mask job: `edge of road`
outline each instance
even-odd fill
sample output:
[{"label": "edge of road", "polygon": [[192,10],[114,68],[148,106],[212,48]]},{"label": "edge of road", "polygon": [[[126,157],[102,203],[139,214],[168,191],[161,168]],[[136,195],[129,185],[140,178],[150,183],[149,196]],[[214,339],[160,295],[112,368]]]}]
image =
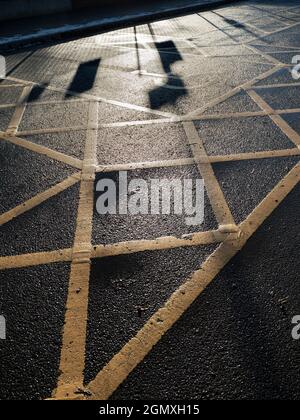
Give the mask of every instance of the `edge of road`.
[{"label": "edge of road", "polygon": [[0,52],[8,52],[25,48],[38,46],[42,43],[46,43],[71,41],[77,38],[90,36],[107,31],[118,29],[136,24],[141,24],[156,20],[161,20],[167,17],[173,17],[182,15],[196,11],[205,11],[243,1],[241,0],[220,0],[205,2],[202,1],[180,7],[172,7],[156,11],[149,11],[144,13],[138,12],[132,10],[127,16],[118,16],[106,18],[105,17],[80,24],[66,24],[62,26],[53,27],[22,35],[17,35],[5,37],[5,36],[0,37]]}]

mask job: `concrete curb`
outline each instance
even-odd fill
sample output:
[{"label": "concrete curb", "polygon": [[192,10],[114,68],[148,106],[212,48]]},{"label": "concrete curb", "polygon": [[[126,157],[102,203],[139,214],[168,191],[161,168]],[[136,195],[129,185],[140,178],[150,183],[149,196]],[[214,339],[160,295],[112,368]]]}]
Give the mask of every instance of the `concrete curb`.
[{"label": "concrete curb", "polygon": [[164,19],[167,17],[178,16],[197,11],[207,11],[219,7],[242,1],[240,0],[216,0],[215,2],[191,4],[187,6],[167,9],[162,11],[154,12],[148,12],[143,15],[140,13],[127,16],[111,18],[104,18],[83,24],[82,26],[78,25],[66,25],[61,27],[53,28],[44,32],[42,31],[18,37],[18,39],[0,38],[0,51],[3,52],[9,50],[26,48],[30,46],[37,46],[41,43],[50,42],[61,42],[66,39],[71,40],[80,37],[90,36],[97,33],[132,25],[146,23],[151,21]]}]

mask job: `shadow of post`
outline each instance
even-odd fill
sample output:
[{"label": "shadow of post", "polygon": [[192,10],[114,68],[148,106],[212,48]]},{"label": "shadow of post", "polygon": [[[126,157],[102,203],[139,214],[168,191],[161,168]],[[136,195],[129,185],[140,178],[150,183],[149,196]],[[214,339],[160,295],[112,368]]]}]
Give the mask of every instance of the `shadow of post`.
[{"label": "shadow of post", "polygon": [[173,73],[171,68],[173,64],[179,61],[182,61],[183,59],[174,42],[172,41],[167,41],[163,42],[156,42],[154,43],[159,53],[160,58],[164,71],[167,76],[167,80],[165,84],[149,92],[149,97],[150,105],[152,109],[158,109],[168,104],[175,104],[179,98],[188,94],[188,91],[181,77]]},{"label": "shadow of post", "polygon": [[[80,64],[74,77],[67,90],[73,92],[79,93],[83,93],[90,90],[94,85],[101,59],[97,59],[91,61],[85,62]],[[65,96],[66,99],[73,96],[68,92]]]}]

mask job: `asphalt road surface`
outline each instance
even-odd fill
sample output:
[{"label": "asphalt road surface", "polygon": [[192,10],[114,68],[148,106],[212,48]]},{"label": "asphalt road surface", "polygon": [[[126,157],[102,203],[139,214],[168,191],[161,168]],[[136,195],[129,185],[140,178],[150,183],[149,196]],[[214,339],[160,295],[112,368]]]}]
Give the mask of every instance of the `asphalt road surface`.
[{"label": "asphalt road surface", "polygon": [[[299,253],[300,237],[299,201],[300,151],[300,0],[250,0],[214,10],[123,29],[54,45],[42,45],[6,55],[7,77],[0,81],[0,314],[6,321],[6,340],[0,339],[0,399],[300,399],[300,345],[292,319],[300,313]],[[187,225],[187,214],[99,214],[96,204],[101,196],[95,185],[106,180],[120,185],[120,171],[127,171],[128,182],[138,179],[149,188],[152,179],[179,180],[204,179],[204,222],[196,226]]]}]

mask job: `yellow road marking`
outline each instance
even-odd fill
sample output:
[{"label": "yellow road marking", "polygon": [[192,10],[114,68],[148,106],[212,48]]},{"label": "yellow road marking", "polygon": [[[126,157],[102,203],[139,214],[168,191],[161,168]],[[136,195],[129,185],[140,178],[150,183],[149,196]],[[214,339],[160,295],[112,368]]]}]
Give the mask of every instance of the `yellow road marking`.
[{"label": "yellow road marking", "polygon": [[168,160],[158,161],[140,162],[124,164],[108,165],[101,165],[97,167],[97,172],[100,173],[116,172],[125,171],[130,171],[140,169],[166,168],[171,167],[186,166],[195,164],[195,158],[183,158],[181,159]]},{"label": "yellow road marking", "polygon": [[[81,131],[85,131],[87,127],[83,126],[75,126],[71,127],[65,127],[51,128],[41,129],[29,130],[19,131],[18,134],[19,137],[26,136],[49,134],[63,133],[68,132]],[[92,130],[92,128],[96,129],[98,127],[90,127]]]},{"label": "yellow road marking", "polygon": [[[83,93],[79,93],[48,85],[46,89],[53,91],[66,93],[72,96],[77,97],[88,100],[100,102],[117,106],[123,108],[143,112],[167,118],[171,118],[177,115],[170,113],[161,111],[153,110],[153,109],[128,103],[115,100],[106,99],[100,96],[91,94]],[[33,86],[37,86],[44,87],[44,85],[37,83],[18,79],[13,77],[9,77],[8,80],[19,82],[27,83],[32,83]]]},{"label": "yellow road marking", "polygon": [[[99,173],[105,173],[125,171],[130,171],[147,169],[166,168],[195,165],[195,158],[180,158],[180,159],[156,161],[139,162],[124,164],[102,165],[98,166],[96,172]],[[241,153],[229,155],[210,155],[204,158],[199,157],[198,163],[216,163],[236,161],[247,160],[251,160],[273,158],[295,156],[300,154],[299,148],[293,148],[291,149],[272,150],[268,151],[254,152]]]},{"label": "yellow road marking", "polygon": [[38,194],[32,198],[23,203],[9,211],[1,215],[0,216],[0,226],[1,226],[9,222],[15,218],[28,211],[39,205],[49,199],[57,195],[80,181],[80,173],[76,173],[59,183],[49,189]]},{"label": "yellow road marking", "polygon": [[62,250],[58,250],[46,252],[41,252],[21,255],[17,255],[4,257],[0,257],[0,270],[5,270],[15,268],[23,268],[33,266],[55,263],[60,262],[66,262],[71,261],[72,257],[72,249],[64,249]]},{"label": "yellow road marking", "polygon": [[[181,239],[173,238],[159,238],[153,241],[135,241],[109,245],[105,247],[101,245],[92,250],[89,229],[91,228],[90,215],[92,199],[92,183],[95,172],[95,133],[89,135],[94,139],[86,149],[81,182],[81,198],[77,223],[76,240],[73,249],[9,257],[0,257],[0,269],[7,269],[14,266],[19,267],[59,261],[72,261],[64,340],[61,358],[62,373],[55,396],[64,398],[73,397],[74,386],[82,386],[88,295],[88,286],[91,257],[96,258],[134,252],[139,252],[148,249],[165,249],[180,246],[185,246],[193,241],[195,245],[209,243],[210,240],[220,241],[227,241],[218,249],[223,249],[223,253],[215,255],[217,266],[214,266],[213,255],[207,262],[207,268],[212,270],[207,278],[202,278],[201,270],[194,275],[195,286],[200,294],[206,282],[210,282],[209,275],[213,275],[214,269],[218,273],[219,265],[226,264],[226,260],[248,239],[244,237],[237,241],[237,235],[227,235],[219,231],[196,233],[192,238],[186,237]],[[133,354],[127,354],[128,348],[122,356],[117,355],[108,365],[111,369],[114,365],[118,369],[106,386],[100,383],[102,378],[106,380],[109,369],[97,376],[96,380],[91,383],[91,388],[95,388],[95,398],[100,395],[105,396],[113,392],[119,381],[123,381],[137,364],[140,356],[138,347],[142,344],[135,342],[133,346]],[[69,92],[72,96],[87,100],[92,100],[114,105],[125,108],[149,113],[168,119],[162,120],[122,122],[115,126],[147,124],[154,124],[164,122],[171,122],[192,121],[200,110],[181,117],[173,114],[156,111],[130,104],[109,100],[93,95]],[[195,145],[197,163],[208,168],[212,162],[232,160],[272,158],[273,157],[299,155],[299,149],[207,157],[202,149],[199,137]],[[244,235],[251,235],[262,219],[267,217],[284,197],[279,193],[287,194],[285,184],[281,183],[281,192],[269,194],[270,200],[264,207],[264,202],[255,210],[248,220],[241,225]],[[258,81],[262,80],[282,68],[290,66],[278,63],[278,65],[262,75],[213,101],[216,105],[240,91],[250,89]],[[174,301],[175,307],[171,301],[170,312],[171,322],[173,314],[181,316],[178,310],[182,291],[178,292],[178,299]],[[294,137],[294,133],[288,125],[284,125],[282,119],[277,119],[277,124],[290,137]],[[279,110],[275,111],[270,108],[265,111],[259,112],[257,116],[271,115],[275,116],[286,112]],[[161,331],[157,325],[158,336],[150,337],[150,344],[159,340],[164,333],[165,327],[169,328],[167,322]],[[54,128],[49,132],[58,132],[82,130],[84,127]],[[251,116],[255,113],[226,114],[220,118]],[[89,125],[89,131],[97,129],[98,124],[93,116]],[[287,178],[289,188],[293,182],[299,182],[299,169],[294,180]],[[144,337],[146,341],[144,352],[152,349],[148,346],[149,338],[146,333]],[[218,193],[218,187],[205,169],[207,176],[213,184],[212,191],[216,188]],[[165,165],[179,164],[180,159],[171,161],[164,161]],[[21,108],[16,112],[15,121],[22,119]],[[188,299],[196,294],[192,287],[187,289],[189,294]],[[43,134],[49,130],[35,130],[27,133]],[[146,167],[153,163],[143,162],[128,165],[142,165]],[[63,89],[49,87],[52,91],[67,92]],[[195,164],[195,159],[186,159],[187,164]],[[99,127],[114,127],[114,124],[101,124]],[[118,364],[119,360],[129,362],[128,366]],[[45,154],[45,148],[41,148],[37,153]],[[107,167],[101,166],[96,169],[100,171]],[[11,124],[10,129],[14,130],[16,124]],[[118,165],[108,165],[108,170]],[[76,328],[79,333],[77,338],[74,332]],[[77,160],[76,165],[80,164],[80,170],[82,162]],[[296,110],[287,110],[293,114]],[[221,116],[209,116],[216,119]],[[204,120],[207,116],[200,115]],[[32,83],[31,87],[35,85],[41,85]],[[189,301],[183,301],[184,305]],[[60,154],[62,158],[66,155]]]},{"label": "yellow road marking", "polygon": [[82,161],[78,159],[53,150],[46,147],[15,136],[7,134],[3,132],[0,132],[0,140],[4,140],[13,144],[24,148],[36,153],[48,156],[48,157],[53,159],[64,163],[75,168],[80,169],[82,168]]},{"label": "yellow road marking", "polygon": [[92,394],[91,399],[104,400],[108,399],[113,393],[124,381],[128,376],[144,359],[163,336],[175,323],[215,278],[231,259],[242,249],[249,239],[269,216],[279,205],[289,193],[298,183],[300,179],[300,164],[298,164],[292,170],[274,189],[260,204],[245,221],[240,226],[242,234],[239,241],[225,242],[214,252],[202,266],[201,269],[195,272],[190,279],[174,293],[164,306],[155,313],[144,326],[100,372],[92,382],[87,387]]},{"label": "yellow road marking", "polygon": [[257,36],[252,40],[246,42],[249,43],[253,43],[254,40],[255,42],[267,37],[268,36],[277,34],[288,30],[300,25],[300,23],[298,22],[293,24],[292,24],[286,27],[278,29],[278,30],[273,31],[269,33],[268,34],[268,35]]},{"label": "yellow road marking", "polygon": [[27,103],[27,107],[37,107],[51,105],[67,105],[81,103],[87,103],[89,102],[85,99],[79,98],[80,99],[64,100],[57,100],[39,101],[31,102]]},{"label": "yellow road marking", "polygon": [[[74,383],[78,387],[82,387],[85,358],[86,331],[88,304],[90,267],[90,260],[92,249],[91,241],[94,197],[94,184],[96,165],[97,131],[93,130],[87,129],[87,135],[81,182],[80,197],[77,220],[77,225],[73,250],[71,272],[65,318],[60,364],[60,376],[58,380],[58,385],[53,395],[58,399],[61,394],[65,395],[71,387],[74,392]],[[97,125],[98,113],[98,102],[91,102],[89,108],[89,123]]]},{"label": "yellow road marking", "polygon": [[269,85],[263,85],[255,86],[255,90],[257,91],[258,90],[272,89],[277,88],[285,88],[300,87],[300,83],[296,82],[294,83],[281,83]]},{"label": "yellow road marking", "polygon": [[32,86],[25,86],[18,101],[15,111],[12,117],[7,130],[7,134],[14,135],[17,133],[19,125],[20,124],[27,105],[27,100],[32,90]]},{"label": "yellow road marking", "polygon": [[219,243],[227,240],[230,238],[236,237],[236,235],[230,235],[222,233],[216,229],[215,231],[197,232],[193,234],[185,235],[181,238],[171,237],[173,236],[159,238],[152,240],[142,240],[122,242],[110,245],[101,245],[95,246],[92,254],[92,258],[100,258],[123,255],[147,251],[171,249],[182,247],[187,247]]},{"label": "yellow road marking", "polygon": [[274,112],[273,108],[268,104],[260,97],[256,91],[252,90],[247,92],[251,97],[269,116],[274,123],[281,129],[283,133],[287,135],[292,142],[298,147],[300,147],[300,135],[279,115],[275,115]]},{"label": "yellow road marking", "polygon": [[14,108],[19,104],[15,103],[11,103],[13,104],[2,104],[0,105],[0,109]]},{"label": "yellow road marking", "polygon": [[196,129],[192,122],[185,122],[183,125],[185,131],[192,151],[200,173],[204,180],[206,190],[211,204],[219,225],[235,225],[235,222],[220,186],[216,178],[212,167],[202,142]]},{"label": "yellow road marking", "polygon": [[[159,124],[171,124],[183,122],[214,120],[237,118],[263,117],[270,114],[265,112],[266,111],[248,111],[242,112],[220,113],[213,114],[199,113],[198,115],[190,116],[191,117],[185,116],[168,119],[144,120],[118,122],[106,124],[99,124],[99,128],[116,128],[132,126],[154,125]],[[290,113],[300,113],[300,108],[295,108],[293,109],[287,109],[273,110],[271,114],[278,115]],[[272,88],[273,84],[267,87]],[[253,90],[253,87],[248,89]],[[293,86],[292,84],[287,86]],[[257,88],[255,85],[255,91]],[[248,90],[244,90],[248,93]]]},{"label": "yellow road marking", "polygon": [[201,108],[195,110],[191,112],[186,115],[188,118],[195,119],[200,116],[206,111],[210,108],[222,103],[244,90],[247,90],[258,82],[267,78],[278,71],[283,66],[274,66],[269,70],[249,81],[241,85],[236,87],[225,94],[211,101],[207,104]]},{"label": "yellow road marking", "polygon": [[19,84],[15,83],[17,84],[0,84],[0,89],[14,88],[17,87],[24,87],[24,84]]},{"label": "yellow road marking", "polygon": [[252,46],[248,45],[245,44],[244,47],[258,54],[263,57],[275,64],[278,65],[283,64],[280,61],[273,57],[268,54],[261,51]]}]

